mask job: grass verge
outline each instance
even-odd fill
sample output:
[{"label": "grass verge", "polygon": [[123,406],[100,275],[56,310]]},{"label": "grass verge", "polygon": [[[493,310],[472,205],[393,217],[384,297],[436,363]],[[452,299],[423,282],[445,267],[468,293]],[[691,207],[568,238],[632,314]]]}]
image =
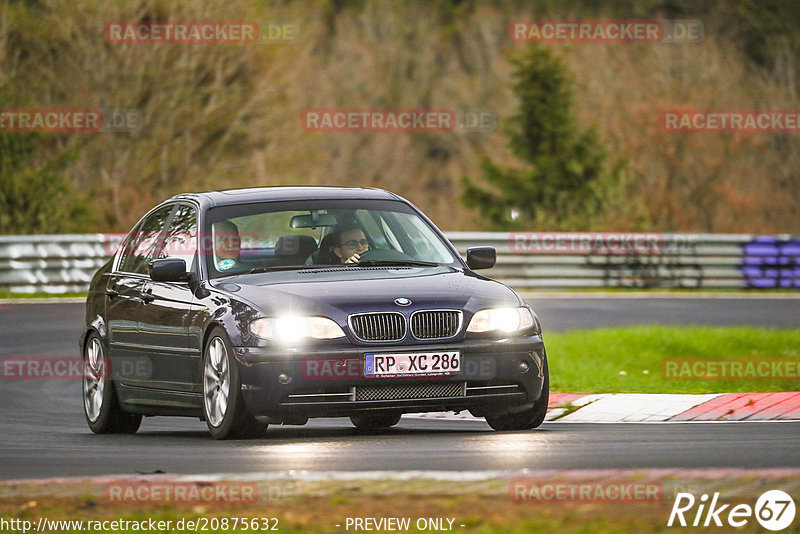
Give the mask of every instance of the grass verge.
[{"label": "grass verge", "polygon": [[[583,478],[572,476],[506,478],[453,482],[427,478],[258,482],[260,499],[256,503],[242,504],[209,500],[199,504],[121,504],[108,502],[106,489],[115,481],[107,482],[105,486],[83,482],[26,486],[0,487],[0,517],[38,523],[41,517],[49,521],[111,521],[121,519],[131,521],[172,521],[163,532],[187,532],[195,529],[175,528],[180,520],[205,523],[206,529],[198,528],[201,532],[245,532],[240,528],[231,528],[231,521],[258,518],[259,531],[264,531],[262,519],[271,518],[268,524],[285,533],[332,533],[354,531],[345,527],[348,518],[408,518],[412,527],[403,532],[425,531],[417,526],[418,520],[438,519],[453,532],[490,534],[499,533],[630,533],[675,531],[666,526],[677,493],[688,491],[696,495],[719,492],[721,503],[746,503],[752,506],[763,491],[778,488],[796,495],[800,483],[793,473],[759,476],[758,472],[723,476],[705,475],[701,471],[659,475],[646,472],[631,472],[611,478],[601,473]],[[622,501],[613,490],[619,490],[632,483],[658,487],[656,499]],[[579,484],[592,490],[589,498],[567,497],[568,492],[546,497],[545,488]],[[275,484],[293,490],[277,499],[267,497]],[[747,525],[736,532],[762,532],[752,516]],[[228,528],[214,528],[212,518],[228,519]],[[56,530],[63,533],[86,532],[73,525]],[[199,486],[214,486],[214,482],[195,482]],[[119,528],[116,532],[137,532],[130,528]],[[690,522],[697,510],[696,506],[688,515]],[[783,532],[799,532],[796,526]],[[532,488],[542,490],[535,497]],[[521,486],[527,490],[521,493],[516,489]],[[169,484],[167,479],[157,484]]]},{"label": "grass verge", "polygon": [[[636,326],[545,334],[551,377],[551,388],[554,392],[571,393],[698,393],[781,391],[799,391],[798,366],[800,362],[800,329],[775,329],[748,327],[690,327]],[[794,368],[794,376],[774,376],[771,370],[768,377],[747,377],[733,379],[707,375],[675,376],[665,366],[668,360],[706,361],[711,360],[744,360],[748,361],[779,360],[793,363],[783,367],[787,372]],[[717,375],[722,374],[717,366]]]}]

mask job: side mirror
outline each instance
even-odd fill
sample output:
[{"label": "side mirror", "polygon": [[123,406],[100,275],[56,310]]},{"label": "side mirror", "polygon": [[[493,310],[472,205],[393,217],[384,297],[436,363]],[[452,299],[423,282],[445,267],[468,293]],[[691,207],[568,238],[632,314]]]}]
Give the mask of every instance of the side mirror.
[{"label": "side mirror", "polygon": [[149,273],[151,280],[159,282],[182,282],[188,280],[188,274],[185,260],[177,258],[168,258],[164,259],[159,259],[151,261],[149,265]]},{"label": "side mirror", "polygon": [[466,261],[469,268],[475,270],[492,268],[496,263],[496,251],[494,247],[474,247],[467,250],[467,254]]}]

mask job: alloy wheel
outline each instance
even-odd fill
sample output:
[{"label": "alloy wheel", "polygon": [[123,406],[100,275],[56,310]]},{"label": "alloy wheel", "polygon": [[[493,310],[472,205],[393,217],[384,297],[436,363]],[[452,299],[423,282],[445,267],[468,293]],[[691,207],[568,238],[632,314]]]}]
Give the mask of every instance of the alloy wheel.
[{"label": "alloy wheel", "polygon": [[87,416],[90,421],[94,422],[98,420],[102,409],[106,369],[105,360],[101,343],[96,337],[92,337],[86,348],[86,356],[84,363],[83,383],[84,387],[84,405]]},{"label": "alloy wheel", "polygon": [[215,337],[210,342],[208,348],[208,355],[205,361],[204,378],[204,399],[206,415],[210,424],[215,427],[221,424],[227,411],[230,382],[229,360],[225,344],[221,338]]}]

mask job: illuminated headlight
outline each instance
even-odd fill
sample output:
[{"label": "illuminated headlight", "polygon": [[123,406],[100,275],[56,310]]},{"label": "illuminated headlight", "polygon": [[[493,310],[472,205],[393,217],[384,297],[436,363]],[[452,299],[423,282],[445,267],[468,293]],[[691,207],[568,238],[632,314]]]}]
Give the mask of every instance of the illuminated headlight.
[{"label": "illuminated headlight", "polygon": [[314,316],[310,317],[288,317],[264,318],[253,321],[250,326],[251,332],[260,338],[285,342],[296,342],[308,338],[323,340],[340,338],[345,336],[340,326],[332,320],[325,317]]},{"label": "illuminated headlight", "polygon": [[479,333],[497,331],[510,333],[527,329],[535,325],[537,335],[540,331],[539,324],[534,315],[528,307],[517,307],[515,308],[493,308],[480,310],[473,317],[467,329],[468,332]]}]

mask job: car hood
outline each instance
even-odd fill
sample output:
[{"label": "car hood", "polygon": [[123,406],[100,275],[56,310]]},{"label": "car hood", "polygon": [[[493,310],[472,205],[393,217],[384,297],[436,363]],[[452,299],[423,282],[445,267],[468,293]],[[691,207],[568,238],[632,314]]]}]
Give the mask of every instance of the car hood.
[{"label": "car hood", "polygon": [[[221,280],[212,281],[211,286],[227,293],[233,298],[246,301],[266,315],[273,316],[287,314],[324,315],[340,320],[349,313],[396,310],[409,313],[421,309],[457,309],[473,313],[481,308],[522,305],[521,299],[507,286],[479,275],[445,266],[435,267],[367,267],[315,269],[296,271],[283,271],[227,277]],[[394,300],[402,297],[412,301],[409,306],[399,306]]]}]

